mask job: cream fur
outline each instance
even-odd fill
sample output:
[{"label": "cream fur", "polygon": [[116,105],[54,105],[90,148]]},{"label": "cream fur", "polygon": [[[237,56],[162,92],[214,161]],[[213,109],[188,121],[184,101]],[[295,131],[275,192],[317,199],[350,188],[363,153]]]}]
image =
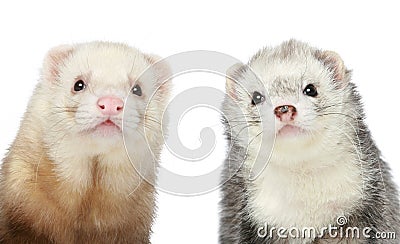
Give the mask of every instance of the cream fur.
[{"label": "cream fur", "polygon": [[[11,242],[53,241],[57,243],[95,242],[148,243],[154,210],[154,195],[155,173],[163,141],[161,122],[169,91],[169,84],[163,84],[164,80],[169,74],[169,69],[163,62],[155,63],[159,59],[122,44],[99,42],[93,42],[71,46],[62,46],[52,49],[45,59],[42,72],[42,78],[32,97],[17,137],[4,161],[2,172],[0,195],[0,241]],[[123,113],[113,118],[114,123],[123,128],[123,132],[108,134],[93,133],[89,131],[105,120],[97,106],[97,100],[103,96],[114,96],[126,101]],[[80,79],[86,82],[86,89],[81,92],[73,92],[74,83]],[[142,96],[133,95],[130,88],[135,84],[139,84],[142,90]],[[15,232],[15,228],[26,229],[26,232]],[[152,129],[145,131],[144,124]],[[144,171],[137,166],[146,166]]]}]

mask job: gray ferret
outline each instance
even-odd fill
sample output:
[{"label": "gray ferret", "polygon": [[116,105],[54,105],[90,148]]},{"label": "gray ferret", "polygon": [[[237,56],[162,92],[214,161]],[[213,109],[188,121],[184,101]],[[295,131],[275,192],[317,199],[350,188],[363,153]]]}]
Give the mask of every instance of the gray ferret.
[{"label": "gray ferret", "polygon": [[[153,55],[149,55],[123,44],[103,42],[92,42],[83,44],[59,46],[50,50],[44,61],[41,79],[33,94],[16,138],[4,159],[0,173],[0,243],[149,243],[155,205],[155,189],[153,183],[155,172],[145,171],[143,175],[136,171],[134,165],[151,165],[158,160],[163,141],[160,123],[169,93],[169,84],[164,84],[165,77],[169,77],[169,67]],[[152,129],[147,131],[147,139],[144,134],[144,127]]]},{"label": "gray ferret", "polygon": [[[351,73],[345,66],[341,58],[335,52],[319,50],[297,40],[291,40],[273,48],[264,48],[251,58],[248,65],[235,65],[227,73],[227,93],[223,105],[224,121],[230,146],[223,173],[223,180],[227,182],[222,187],[220,234],[220,243],[400,243],[400,215],[398,194],[387,164],[381,158],[381,154],[374,142],[364,120],[364,115],[360,97],[354,84],[350,82]],[[264,161],[266,167],[256,176],[249,173],[257,161]],[[267,143],[261,141],[275,140],[272,147]]]}]

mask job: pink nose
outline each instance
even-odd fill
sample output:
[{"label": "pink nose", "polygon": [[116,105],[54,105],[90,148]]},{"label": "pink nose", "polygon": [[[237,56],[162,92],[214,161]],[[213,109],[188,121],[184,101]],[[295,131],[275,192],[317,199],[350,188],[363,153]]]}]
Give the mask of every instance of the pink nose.
[{"label": "pink nose", "polygon": [[116,115],[122,112],[124,104],[122,100],[118,98],[114,97],[107,96],[107,97],[100,97],[97,103],[98,107],[102,113],[103,114],[113,116],[111,115]]},{"label": "pink nose", "polygon": [[294,120],[295,117],[297,113],[297,111],[295,107],[290,105],[284,105],[275,108],[274,112],[277,118],[278,118],[283,122],[288,122]]}]

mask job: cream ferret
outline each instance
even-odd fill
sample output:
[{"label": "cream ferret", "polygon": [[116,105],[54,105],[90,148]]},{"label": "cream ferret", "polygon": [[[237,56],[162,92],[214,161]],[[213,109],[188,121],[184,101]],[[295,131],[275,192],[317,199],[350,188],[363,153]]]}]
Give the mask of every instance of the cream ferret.
[{"label": "cream ferret", "polygon": [[[149,243],[149,239],[155,206],[155,190],[154,186],[155,172],[163,142],[162,133],[162,118],[169,94],[169,84],[164,83],[170,72],[168,66],[155,56],[142,53],[138,50],[122,44],[103,42],[83,43],[85,44],[59,46],[49,51],[44,61],[41,78],[30,101],[19,131],[2,164],[0,179],[0,243]],[[137,171],[137,165],[146,166]]]}]

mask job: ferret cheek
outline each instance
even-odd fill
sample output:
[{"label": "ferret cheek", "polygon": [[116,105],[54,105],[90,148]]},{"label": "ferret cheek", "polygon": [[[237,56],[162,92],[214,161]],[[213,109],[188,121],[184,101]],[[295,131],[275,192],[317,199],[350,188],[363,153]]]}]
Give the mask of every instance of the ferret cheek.
[{"label": "ferret cheek", "polygon": [[143,115],[140,115],[136,108],[135,108],[131,106],[126,106],[124,110],[123,117],[124,123],[133,123],[131,122],[136,121],[136,117],[137,118],[143,117]]}]

